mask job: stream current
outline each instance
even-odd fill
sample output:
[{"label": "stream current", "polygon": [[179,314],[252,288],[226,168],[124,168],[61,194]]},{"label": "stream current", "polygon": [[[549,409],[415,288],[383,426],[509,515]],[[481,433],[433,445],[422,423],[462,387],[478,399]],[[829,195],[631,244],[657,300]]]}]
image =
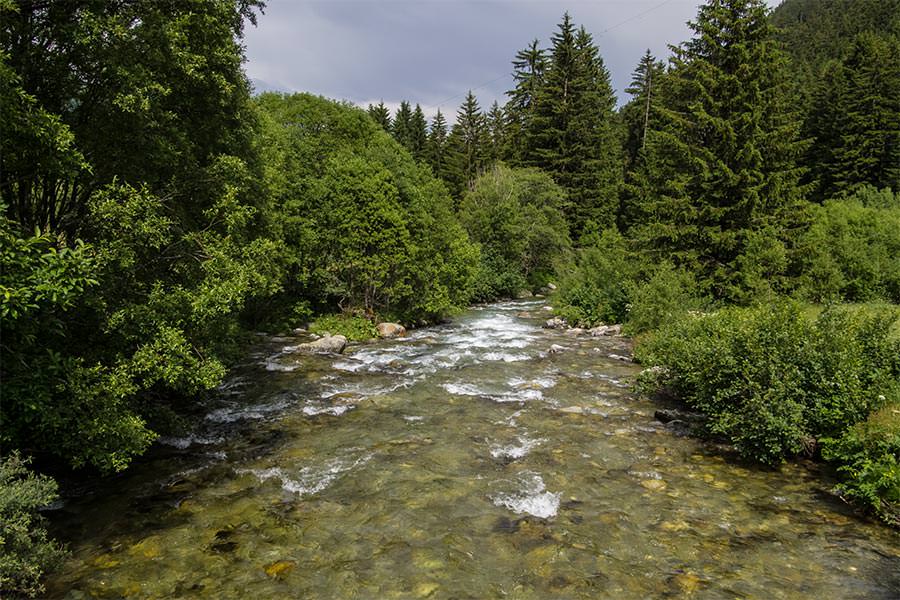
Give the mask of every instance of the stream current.
[{"label": "stream current", "polygon": [[[296,356],[281,351],[298,340],[268,337],[219,390],[186,437],[164,439],[150,456],[124,474],[68,501],[51,515],[53,530],[73,551],[67,563],[47,584],[50,598],[340,598],[517,598],[521,599],[580,598],[828,598],[900,599],[900,535],[859,518],[826,491],[835,483],[809,465],[789,464],[774,472],[743,464],[694,439],[678,436],[653,418],[655,404],[631,392],[639,367],[629,362],[630,344],[625,338],[595,337],[540,329],[547,315],[540,300],[475,307],[446,325],[418,330],[404,338],[352,345],[343,356]],[[565,350],[547,352],[554,343]]]}]

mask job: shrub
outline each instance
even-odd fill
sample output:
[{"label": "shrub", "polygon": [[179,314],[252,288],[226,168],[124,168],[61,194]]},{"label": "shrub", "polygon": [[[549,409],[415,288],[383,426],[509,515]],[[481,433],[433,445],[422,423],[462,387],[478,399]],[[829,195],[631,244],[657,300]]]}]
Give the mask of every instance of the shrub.
[{"label": "shrub", "polygon": [[844,480],[835,490],[842,496],[869,508],[886,523],[900,527],[900,396],[896,396],[893,402],[873,413],[867,420],[852,427],[841,438],[823,440],[823,457],[839,464],[838,471]]},{"label": "shrub", "polygon": [[317,318],[309,327],[311,332],[321,334],[326,332],[332,335],[342,335],[351,341],[364,341],[377,337],[377,331],[372,322],[363,317],[351,315],[328,315]]},{"label": "shrub", "polygon": [[628,251],[625,240],[617,230],[611,229],[603,232],[594,246],[581,250],[574,268],[561,279],[558,297],[558,312],[570,323],[589,327],[604,322],[621,322],[625,320],[630,302],[630,290],[640,271],[640,264],[636,256]]},{"label": "shrub", "polygon": [[626,333],[633,335],[654,330],[680,317],[689,311],[701,309],[704,305],[698,293],[694,276],[690,272],[674,268],[670,263],[664,263],[644,282],[633,282],[628,286],[630,301],[625,327]]},{"label": "shrub", "polygon": [[803,297],[816,302],[838,299],[853,302],[862,302],[881,299],[900,304],[900,197],[887,190],[879,192],[873,188],[863,188],[851,197],[827,201],[814,209],[814,222],[799,244],[799,290]]},{"label": "shrub", "polygon": [[635,352],[640,361],[649,366],[661,366],[655,378],[642,381],[648,391],[666,388],[692,408],[708,414],[707,433],[727,438],[744,457],[772,465],[811,446],[816,437],[838,437],[850,426],[863,420],[878,405],[878,396],[895,392],[900,374],[900,341],[891,338],[890,330],[897,317],[897,310],[881,309],[869,311],[830,308],[812,320],[799,303],[783,301],[773,306],[723,309],[709,315],[686,315],[641,342]]},{"label": "shrub", "polygon": [[59,544],[49,539],[38,510],[56,499],[56,482],[50,478],[32,473],[28,468],[28,461],[15,453],[0,459],[0,594],[22,595],[33,598],[44,591],[40,581],[43,574],[55,568],[65,556],[65,552]]}]

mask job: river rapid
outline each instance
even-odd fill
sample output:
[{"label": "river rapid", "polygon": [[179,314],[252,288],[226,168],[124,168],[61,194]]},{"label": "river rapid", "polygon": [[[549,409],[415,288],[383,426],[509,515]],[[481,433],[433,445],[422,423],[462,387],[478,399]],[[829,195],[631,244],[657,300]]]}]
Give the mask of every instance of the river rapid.
[{"label": "river rapid", "polygon": [[[751,598],[900,599],[900,535],[859,518],[826,492],[834,482],[808,465],[786,465],[776,472],[742,464],[693,438],[679,437],[653,417],[656,404],[631,392],[639,367],[631,363],[629,342],[622,338],[597,338],[539,327],[548,314],[539,300],[496,304],[469,310],[449,324],[415,331],[405,338],[352,345],[344,356],[293,356],[280,351],[298,340],[268,337],[219,390],[186,437],[164,439],[145,461],[50,513],[54,533],[68,543],[73,555],[47,585],[50,598],[311,598],[505,598],[528,599]],[[548,353],[554,343],[565,350]]]}]

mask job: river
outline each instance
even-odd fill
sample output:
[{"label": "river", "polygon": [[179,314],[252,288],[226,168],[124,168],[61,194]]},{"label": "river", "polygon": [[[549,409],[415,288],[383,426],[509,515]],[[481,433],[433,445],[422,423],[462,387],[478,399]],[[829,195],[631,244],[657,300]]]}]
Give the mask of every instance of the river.
[{"label": "river", "polygon": [[354,345],[341,357],[295,357],[279,352],[297,340],[266,338],[197,417],[195,430],[186,437],[163,440],[148,459],[52,512],[53,531],[70,545],[72,556],[47,585],[50,598],[338,598],[514,598],[518,599],[583,598],[851,598],[900,599],[900,535],[859,518],[826,491],[833,482],[811,465],[788,464],[775,471],[742,464],[697,440],[678,436],[653,418],[655,404],[631,393],[639,367],[629,362],[630,343],[622,338],[593,338],[539,327],[548,314],[539,300],[477,306],[445,325],[415,331],[403,339]]}]

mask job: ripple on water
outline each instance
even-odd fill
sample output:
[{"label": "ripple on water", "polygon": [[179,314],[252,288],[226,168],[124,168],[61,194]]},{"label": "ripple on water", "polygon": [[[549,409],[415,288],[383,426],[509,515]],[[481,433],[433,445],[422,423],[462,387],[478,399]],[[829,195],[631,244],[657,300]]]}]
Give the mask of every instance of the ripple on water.
[{"label": "ripple on water", "polygon": [[550,518],[557,514],[560,503],[560,493],[553,493],[546,490],[546,486],[540,474],[530,471],[523,471],[513,483],[516,489],[509,493],[499,493],[492,495],[491,499],[495,505],[504,507],[518,514],[528,514],[540,518]]},{"label": "ripple on water", "polygon": [[366,454],[356,458],[337,458],[327,461],[322,465],[291,470],[280,467],[273,467],[262,469],[236,469],[237,474],[252,474],[262,482],[272,479],[278,480],[285,491],[302,495],[311,495],[323,491],[342,475],[366,463],[372,458],[372,454]]},{"label": "ripple on water", "polygon": [[493,458],[513,460],[519,459],[525,456],[534,448],[538,446],[545,440],[541,439],[532,439],[520,434],[517,439],[517,443],[506,445],[495,444],[491,446],[490,453]]}]

